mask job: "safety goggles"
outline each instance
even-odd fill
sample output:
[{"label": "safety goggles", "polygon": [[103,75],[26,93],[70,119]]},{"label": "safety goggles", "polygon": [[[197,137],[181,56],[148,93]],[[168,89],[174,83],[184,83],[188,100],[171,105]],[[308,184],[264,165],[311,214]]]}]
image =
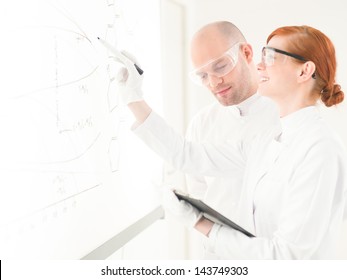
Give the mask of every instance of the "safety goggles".
[{"label": "safety goggles", "polygon": [[268,46],[262,48],[262,55],[261,60],[264,65],[268,67],[274,65],[275,59],[275,53],[278,53],[294,58],[304,62],[308,61],[308,60],[301,56],[278,49],[271,47],[266,47]]},{"label": "safety goggles", "polygon": [[213,76],[219,78],[224,76],[231,72],[237,64],[238,60],[239,47],[241,43],[236,43],[228,50],[221,56],[217,58],[210,61],[201,67],[190,72],[189,75],[192,81],[199,85],[205,85],[209,84],[209,76]]}]

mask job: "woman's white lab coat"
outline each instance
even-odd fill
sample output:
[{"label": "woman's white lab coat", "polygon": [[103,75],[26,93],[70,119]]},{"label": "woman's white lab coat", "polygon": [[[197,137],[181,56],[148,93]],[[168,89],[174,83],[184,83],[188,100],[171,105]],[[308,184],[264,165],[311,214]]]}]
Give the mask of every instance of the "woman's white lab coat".
[{"label": "woman's white lab coat", "polygon": [[223,258],[256,259],[325,259],[334,258],[335,248],[340,233],[347,190],[347,167],[345,149],[338,138],[321,119],[315,107],[307,107],[282,119],[281,126],[266,131],[254,139],[225,143],[217,146],[187,142],[177,134],[156,114],[152,113],[145,122],[134,130],[141,139],[164,159],[183,171],[213,176],[231,176],[235,172],[244,172],[244,177],[238,218],[236,222],[255,235],[255,238],[250,238],[237,231],[225,226],[214,225],[208,239],[208,249]]}]

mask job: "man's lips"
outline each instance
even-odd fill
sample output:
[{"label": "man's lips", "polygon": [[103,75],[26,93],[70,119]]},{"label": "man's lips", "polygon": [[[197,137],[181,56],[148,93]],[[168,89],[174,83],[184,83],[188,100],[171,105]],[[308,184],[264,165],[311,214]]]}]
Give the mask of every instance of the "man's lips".
[{"label": "man's lips", "polygon": [[228,88],[223,89],[216,92],[217,95],[223,95],[227,93],[230,89],[232,87],[228,87]]}]

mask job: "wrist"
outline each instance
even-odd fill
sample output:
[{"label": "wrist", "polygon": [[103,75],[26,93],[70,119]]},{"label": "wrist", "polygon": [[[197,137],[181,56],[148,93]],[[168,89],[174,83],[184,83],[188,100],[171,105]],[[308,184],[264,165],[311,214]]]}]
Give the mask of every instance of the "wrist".
[{"label": "wrist", "polygon": [[132,112],[136,119],[139,124],[143,123],[148,117],[152,111],[152,110],[144,100],[140,100],[142,101],[137,101],[129,103],[128,102],[128,107]]},{"label": "wrist", "polygon": [[194,227],[197,230],[203,234],[208,237],[211,230],[214,224],[213,222],[206,218],[202,216],[197,222]]}]

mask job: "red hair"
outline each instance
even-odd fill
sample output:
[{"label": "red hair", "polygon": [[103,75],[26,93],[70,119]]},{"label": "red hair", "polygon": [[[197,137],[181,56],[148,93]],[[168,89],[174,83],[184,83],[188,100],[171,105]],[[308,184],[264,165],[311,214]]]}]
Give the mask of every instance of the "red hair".
[{"label": "red hair", "polygon": [[319,93],[320,97],[324,104],[328,107],[342,102],[344,98],[344,94],[341,90],[341,85],[335,84],[336,68],[337,65],[334,46],[330,39],[325,34],[318,30],[309,26],[284,26],[273,31],[267,38],[267,44],[271,38],[277,35],[280,36],[286,36],[288,40],[287,43],[287,51],[301,56],[315,64],[316,68],[315,74],[316,84],[315,90]]}]

